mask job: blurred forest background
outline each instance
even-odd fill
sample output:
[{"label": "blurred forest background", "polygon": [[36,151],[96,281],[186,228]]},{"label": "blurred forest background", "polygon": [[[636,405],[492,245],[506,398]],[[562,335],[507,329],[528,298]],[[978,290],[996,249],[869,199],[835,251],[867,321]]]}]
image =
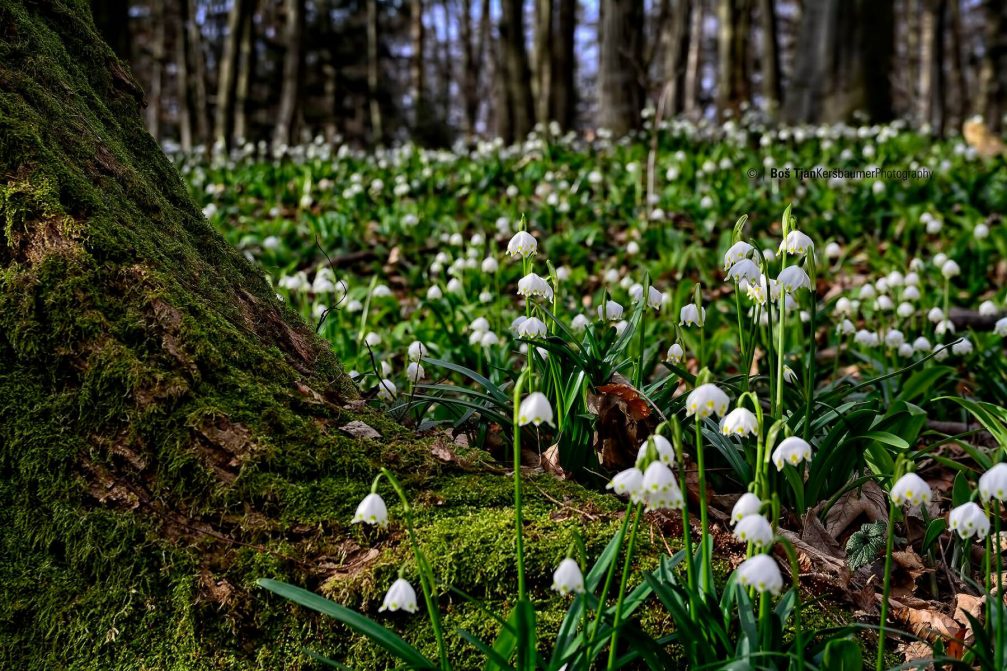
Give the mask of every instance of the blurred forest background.
[{"label": "blurred forest background", "polygon": [[148,98],[147,125],[153,136],[187,150],[256,141],[291,144],[319,135],[359,145],[386,145],[409,140],[437,147],[481,137],[522,138],[539,122],[554,122],[552,129],[589,131],[604,127],[619,136],[641,126],[649,107],[662,114],[724,120],[750,109],[790,123],[907,120],[938,135],[959,131],[964,120],[979,114],[995,132],[1002,128],[1007,107],[1007,0],[91,0],[97,26],[119,55],[130,63]]}]

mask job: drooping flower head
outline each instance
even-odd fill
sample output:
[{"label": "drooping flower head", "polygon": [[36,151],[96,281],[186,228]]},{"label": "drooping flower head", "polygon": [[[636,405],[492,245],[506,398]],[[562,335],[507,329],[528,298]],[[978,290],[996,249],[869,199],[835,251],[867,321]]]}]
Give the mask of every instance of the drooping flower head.
[{"label": "drooping flower head", "polygon": [[573,559],[568,557],[561,561],[559,565],[554,572],[553,579],[552,589],[564,596],[573,593],[580,594],[585,591],[583,576],[577,562]]},{"label": "drooping flower head", "polygon": [[910,472],[902,476],[892,487],[890,494],[891,499],[895,504],[900,506],[907,503],[915,506],[930,502],[932,495],[931,489],[927,483],[915,473]]},{"label": "drooping flower head", "polygon": [[386,505],[380,495],[376,493],[370,493],[361,501],[357,508],[351,523],[353,524],[360,523],[382,526],[386,525],[388,520],[388,514]]},{"label": "drooping flower head", "polygon": [[779,593],[783,586],[783,579],[777,563],[771,556],[764,554],[757,554],[746,560],[738,567],[737,572],[738,583],[744,587],[751,587],[760,593],[769,592],[775,595]]},{"label": "drooping flower head", "polygon": [[553,297],[553,291],[548,281],[535,273],[530,273],[518,281],[518,285],[517,294],[527,298],[536,297],[543,297],[550,301]]},{"label": "drooping flower head", "polygon": [[745,492],[738,500],[732,509],[731,518],[731,525],[735,524],[741,521],[745,517],[758,514],[761,510],[762,506],[762,502],[756,494],[749,492]]},{"label": "drooping flower head", "polygon": [[513,257],[521,256],[523,258],[536,254],[538,244],[536,239],[530,234],[525,231],[520,231],[512,237],[508,244],[507,250],[507,254]]},{"label": "drooping flower head", "polygon": [[418,611],[417,599],[415,591],[408,581],[402,578],[398,578],[389,589],[386,594],[379,612],[390,611],[394,612],[400,610],[413,614]]},{"label": "drooping flower head", "polygon": [[793,436],[783,440],[776,448],[772,455],[772,459],[778,470],[782,471],[785,465],[789,464],[796,466],[803,461],[811,461],[812,457],[812,448],[808,442],[799,437]]},{"label": "drooping flower head", "polygon": [[730,400],[726,393],[714,384],[706,383],[693,390],[686,399],[687,416],[696,415],[700,418],[706,418],[712,415],[722,416],[726,414]]},{"label": "drooping flower head", "polygon": [[605,488],[614,490],[616,494],[623,496],[629,496],[634,503],[642,502],[644,494],[643,485],[644,474],[640,469],[635,467],[618,472]]},{"label": "drooping flower head", "polygon": [[949,529],[956,532],[964,539],[975,536],[981,540],[986,537],[990,529],[990,521],[981,507],[973,502],[967,502],[951,510],[949,514]]},{"label": "drooping flower head", "polygon": [[779,250],[781,252],[785,249],[788,254],[795,255],[805,254],[808,250],[813,249],[814,245],[812,239],[805,234],[797,230],[792,230],[781,243]]},{"label": "drooping flower head", "polygon": [[702,327],[705,324],[706,312],[705,308],[697,307],[693,302],[682,307],[680,311],[680,325],[690,326],[695,325]]},{"label": "drooping flower head", "polygon": [[986,502],[993,498],[1001,502],[1007,501],[1007,463],[1002,462],[995,465],[991,468],[979,478],[978,486],[981,499]]},{"label": "drooping flower head", "polygon": [[733,410],[722,419],[720,428],[723,435],[745,436],[754,434],[758,432],[758,423],[756,415],[746,408],[738,407]]},{"label": "drooping flower head", "polygon": [[774,537],[772,526],[761,514],[751,514],[743,517],[737,524],[734,531],[734,535],[736,539],[742,542],[750,542],[757,548],[762,548],[767,547],[772,544]]},{"label": "drooping flower head", "polygon": [[752,245],[743,241],[739,241],[732,245],[725,254],[724,261],[724,270],[730,270],[736,264],[749,256],[754,250]]}]

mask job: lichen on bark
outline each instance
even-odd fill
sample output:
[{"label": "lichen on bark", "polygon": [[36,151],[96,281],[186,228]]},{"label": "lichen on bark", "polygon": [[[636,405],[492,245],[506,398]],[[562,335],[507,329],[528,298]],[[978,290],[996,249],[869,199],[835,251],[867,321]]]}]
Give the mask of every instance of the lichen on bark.
[{"label": "lichen on bark", "polygon": [[[0,668],[124,669],[300,668],[305,645],[365,669],[389,663],[367,642],[253,587],[256,577],[284,578],[373,611],[400,562],[410,562],[395,524],[383,535],[349,527],[353,508],[382,464],[398,472],[417,504],[417,521],[441,579],[505,608],[514,576],[507,531],[512,514],[508,480],[470,465],[484,458],[452,445],[458,459],[449,464],[433,456],[431,439],[421,439],[362,404],[327,345],[276,298],[261,272],[224,243],[190,200],[179,177],[141,123],[142,90],[97,34],[81,0],[1,0],[0,5],[0,583]],[[615,500],[540,476],[529,483],[529,567],[544,622],[557,625],[562,601],[548,593],[547,577],[579,528],[595,551],[612,534],[620,506]],[[446,623],[491,636],[493,626],[472,605],[443,594]],[[422,617],[391,621],[428,651],[432,643]],[[381,433],[382,440],[354,440],[339,427],[361,419]],[[462,660],[473,653],[454,637],[452,653]]]}]

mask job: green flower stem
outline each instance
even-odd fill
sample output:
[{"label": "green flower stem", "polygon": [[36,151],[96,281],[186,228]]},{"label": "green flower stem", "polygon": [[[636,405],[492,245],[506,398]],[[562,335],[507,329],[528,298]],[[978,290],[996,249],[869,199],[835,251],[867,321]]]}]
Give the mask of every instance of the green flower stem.
[{"label": "green flower stem", "polygon": [[710,581],[712,568],[712,554],[709,539],[709,524],[707,506],[707,494],[704,453],[701,429],[701,420],[697,412],[695,419],[695,427],[696,449],[700,505],[701,529],[700,550],[701,554],[700,573],[700,583],[703,591],[709,593],[711,589]]},{"label": "green flower stem", "polygon": [[806,441],[810,440],[811,417],[813,408],[813,400],[816,372],[816,344],[815,330],[817,306],[817,294],[813,285],[810,291],[811,297],[810,312],[808,354],[808,364],[806,368],[806,399],[803,438]]},{"label": "green flower stem", "polygon": [[[614,577],[616,564],[615,557],[609,564],[601,595],[599,598],[598,605],[592,625],[591,633],[587,641],[587,647],[592,647],[600,624],[601,615]],[[620,548],[628,526],[631,512],[635,504],[631,500],[627,506],[620,529],[617,535],[618,540],[617,544]]]},{"label": "green flower stem", "polygon": [[787,555],[790,567],[791,577],[795,598],[794,617],[795,639],[794,645],[798,665],[796,671],[803,671],[805,655],[802,620],[801,615],[800,572],[796,552],[792,544],[784,538],[781,542]]},{"label": "green flower stem", "polygon": [[[998,615],[996,619],[997,627],[994,637],[995,661],[995,668],[999,670],[1004,668],[1005,641],[1004,632],[1004,616],[1005,610],[1003,606],[1003,587],[1002,540],[1000,536],[1001,530],[1001,508],[998,501],[994,506],[994,528],[996,544],[997,605]],[[992,601],[990,594],[987,601]]]},{"label": "green flower stem", "polygon": [[615,666],[619,628],[632,560],[635,547],[637,533],[642,512],[643,504],[636,504],[629,542],[625,555],[618,596],[616,601],[612,635],[611,636],[607,668],[611,671]]},{"label": "green flower stem", "polygon": [[760,632],[762,640],[762,651],[766,652],[772,649],[772,627],[770,615],[770,596],[768,592],[761,592],[759,598],[759,614]]},{"label": "green flower stem", "polygon": [[[987,533],[985,540],[985,550],[984,554],[985,572],[985,591],[987,596],[986,603],[986,622],[991,624],[992,620],[992,584],[991,580],[992,568],[992,544],[991,535]],[[990,504],[988,501],[984,507],[988,519],[992,514]]]},{"label": "green flower stem", "polygon": [[423,552],[415,533],[412,513],[412,509],[401,485],[393,473],[386,468],[382,468],[381,472],[391,485],[399,498],[404,510],[404,517],[406,524],[407,535],[419,569],[420,583],[436,640],[441,670],[446,671],[450,668],[440,615],[433,593],[436,581],[432,569]]},{"label": "green flower stem", "polygon": [[[519,409],[521,401],[521,395],[524,383],[531,371],[526,369],[517,380],[514,389],[513,416],[513,458],[514,480],[515,532],[519,599],[523,601],[527,598],[525,579],[523,535],[522,499],[521,464],[521,451],[520,447],[521,433],[519,418]],[[530,361],[530,357],[526,360]]]},{"label": "green flower stem", "polygon": [[876,665],[876,671],[884,671],[885,629],[889,604],[889,596],[891,584],[891,573],[894,536],[895,517],[897,510],[895,503],[890,500],[889,509],[889,524],[887,533],[885,561],[883,579],[883,589],[878,638],[878,651]]},{"label": "green flower stem", "polygon": [[784,366],[786,310],[786,293],[781,287],[781,293],[779,305],[778,343],[777,352],[777,369],[775,393],[776,393],[775,414],[778,418],[783,418],[783,410]]},{"label": "green flower stem", "polygon": [[646,315],[648,309],[646,304],[648,287],[645,287],[641,299],[644,303],[638,327],[638,359],[635,378],[635,386],[638,390],[642,389],[644,372],[645,331]]},{"label": "green flower stem", "polygon": [[[742,318],[742,311],[740,291],[736,282],[735,285],[735,298],[738,327],[739,348],[741,353],[741,361],[744,363],[748,361],[747,352],[745,345],[744,330]],[[750,368],[746,367],[742,372],[744,381],[743,386],[743,391],[749,391],[749,372]]]}]

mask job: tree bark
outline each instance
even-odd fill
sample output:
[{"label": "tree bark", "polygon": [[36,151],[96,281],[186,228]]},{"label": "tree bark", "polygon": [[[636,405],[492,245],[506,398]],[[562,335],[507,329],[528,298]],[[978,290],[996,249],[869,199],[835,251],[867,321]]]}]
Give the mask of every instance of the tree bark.
[{"label": "tree bark", "polygon": [[917,92],[915,116],[918,124],[930,125],[933,119],[934,79],[935,62],[938,36],[937,31],[936,3],[932,0],[922,0],[920,20],[920,48]]},{"label": "tree bark", "polygon": [[700,63],[702,50],[704,17],[704,0],[697,0],[692,12],[691,23],[689,30],[689,43],[684,84],[683,103],[683,109],[687,115],[694,118],[700,113],[698,96],[701,84],[700,75]]},{"label": "tree bark", "polygon": [[664,56],[663,77],[666,89],[665,114],[672,116],[684,111],[686,71],[690,41],[689,29],[691,24],[692,0],[673,0],[668,11],[668,18],[663,30]]},{"label": "tree bark", "polygon": [[501,0],[501,16],[499,25],[500,59],[503,88],[506,101],[507,133],[502,136],[505,141],[523,140],[532,130],[534,122],[534,109],[531,86],[531,75],[525,43],[523,2],[519,0]]},{"label": "tree bark", "polygon": [[780,108],[782,99],[782,82],[779,49],[779,37],[778,32],[775,0],[761,0],[759,5],[763,44],[761,66],[763,96],[767,112],[771,115],[775,115]]},{"label": "tree bark", "polygon": [[186,0],[178,0],[178,8],[174,43],[175,51],[174,55],[176,67],[175,77],[178,112],[179,142],[183,151],[188,152],[192,150],[193,142],[192,117],[192,95],[190,89],[188,46],[188,38],[186,26],[187,4]]},{"label": "tree bark", "polygon": [[535,0],[534,63],[533,95],[535,102],[535,117],[537,122],[547,124],[552,120],[552,107],[551,103],[553,99],[552,86],[553,67],[552,56],[552,45],[554,38],[554,11],[553,0]]},{"label": "tree bark", "polygon": [[551,82],[551,119],[559,123],[561,129],[565,131],[572,129],[575,125],[577,100],[575,82],[576,67],[575,44],[575,35],[577,20],[577,0],[556,0],[557,4],[556,21],[551,44],[553,72]]},{"label": "tree bark", "polygon": [[967,116],[970,108],[970,87],[968,81],[968,74],[965,67],[963,55],[964,46],[962,35],[961,9],[959,0],[949,0],[949,13],[948,50],[951,55],[951,73],[954,80],[955,94],[955,127],[960,128]]},{"label": "tree bark", "polygon": [[428,129],[431,113],[426,91],[424,54],[425,48],[425,29],[423,21],[423,0],[410,0],[410,39],[412,51],[410,61],[410,96],[413,109],[413,132],[418,136],[423,137]]},{"label": "tree bark", "polygon": [[377,0],[367,0],[367,43],[368,47],[367,76],[370,118],[372,142],[377,145],[381,145],[384,140],[383,122],[379,97],[380,66],[379,55],[379,28]]},{"label": "tree bark", "polygon": [[156,140],[160,140],[161,103],[165,54],[165,21],[166,15],[164,0],[152,0],[151,7],[150,79],[147,94],[146,120],[148,131]]},{"label": "tree bark", "polygon": [[238,63],[246,17],[251,8],[249,0],[233,0],[228,15],[226,31],[223,42],[223,47],[217,70],[217,90],[215,103],[214,144],[223,149],[230,147],[231,133],[234,127],[234,116]]},{"label": "tree bark", "polygon": [[621,136],[639,127],[644,98],[642,65],[643,59],[643,37],[642,33],[643,7],[641,0],[602,0],[600,26],[601,34],[599,51],[600,57],[598,74],[599,82],[599,125],[612,131],[614,135]]},{"label": "tree bark", "polygon": [[301,87],[301,75],[303,56],[303,36],[305,0],[285,0],[286,13],[284,31],[285,52],[283,62],[283,80],[277,112],[277,117],[273,137],[273,145],[286,145],[294,141],[294,123],[297,111]]},{"label": "tree bark", "polygon": [[1007,100],[1007,4],[999,0],[986,0],[984,7],[985,28],[984,35],[984,53],[980,66],[977,113],[984,117],[987,126],[994,132],[999,132]]},{"label": "tree bark", "polygon": [[472,141],[476,133],[476,127],[479,104],[479,93],[478,89],[480,64],[476,59],[476,47],[473,36],[472,0],[462,0],[460,27],[460,34],[462,57],[461,91],[462,95],[464,133],[467,141]]},{"label": "tree bark", "polygon": [[256,9],[256,0],[246,0],[249,5],[242,24],[241,33],[241,39],[238,56],[237,79],[235,87],[234,118],[232,137],[234,142],[243,142],[249,139],[248,109],[251,87],[255,77],[256,63],[254,46],[256,38],[254,16]]},{"label": "tree bark", "polygon": [[180,0],[187,5],[186,19],[187,45],[192,66],[189,72],[190,82],[189,87],[192,97],[192,103],[195,137],[195,141],[203,143],[208,142],[210,136],[209,111],[207,91],[205,62],[202,37],[199,27],[195,19],[197,8],[197,0]]}]

